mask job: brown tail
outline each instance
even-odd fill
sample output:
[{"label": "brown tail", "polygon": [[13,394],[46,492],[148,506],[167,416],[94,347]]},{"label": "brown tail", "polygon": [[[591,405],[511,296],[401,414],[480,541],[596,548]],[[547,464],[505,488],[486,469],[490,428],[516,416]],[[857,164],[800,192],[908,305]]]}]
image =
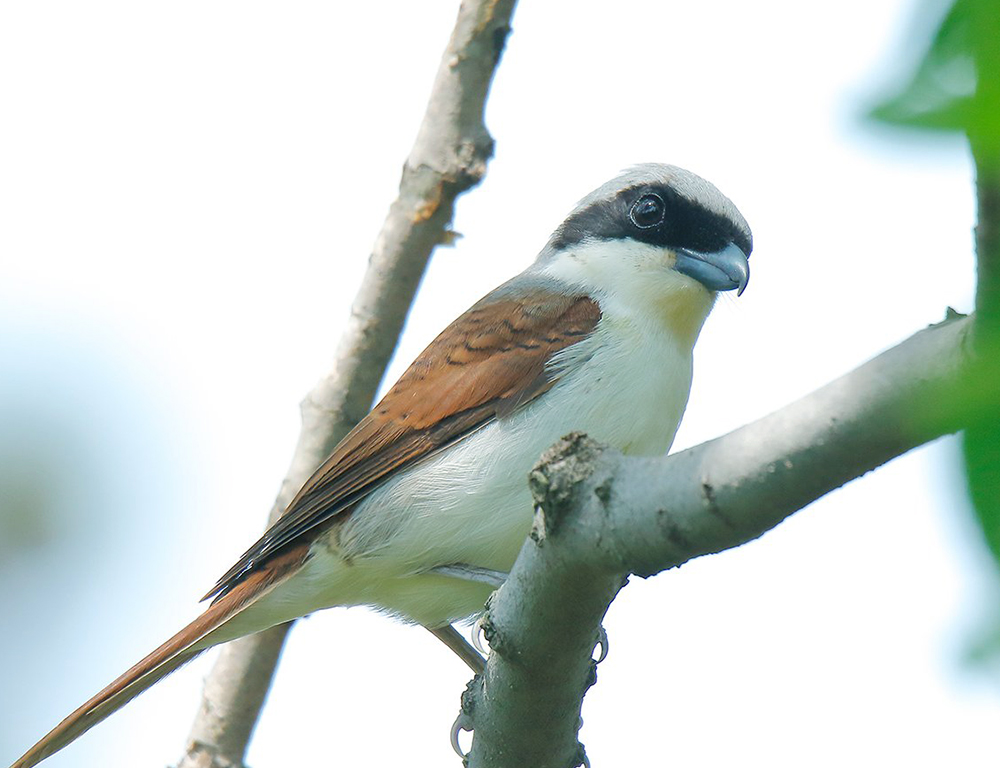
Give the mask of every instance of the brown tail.
[{"label": "brown tail", "polygon": [[[13,764],[10,768],[30,768],[71,743],[141,693],[212,645],[230,638],[200,643],[209,635],[292,574],[305,559],[306,548],[295,547],[275,558],[266,568],[251,572],[229,592],[218,599],[200,616],[68,716]],[[257,626],[254,631],[266,628]]]}]

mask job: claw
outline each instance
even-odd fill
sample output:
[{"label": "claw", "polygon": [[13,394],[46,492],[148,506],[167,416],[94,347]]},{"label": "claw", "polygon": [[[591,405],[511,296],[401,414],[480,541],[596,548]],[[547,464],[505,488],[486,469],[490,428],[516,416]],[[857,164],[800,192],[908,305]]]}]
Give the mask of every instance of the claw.
[{"label": "claw", "polygon": [[451,728],[450,738],[451,746],[458,756],[464,760],[467,756],[467,753],[463,752],[459,740],[459,734],[463,731],[471,732],[473,730],[470,717],[464,712],[460,712],[453,724]]},{"label": "claw", "polygon": [[484,656],[487,656],[489,652],[488,648],[484,647],[483,641],[484,637],[483,618],[481,615],[475,622],[472,628],[471,639],[472,645],[478,652]]},{"label": "claw", "polygon": [[609,649],[609,642],[607,633],[603,626],[599,627],[598,645],[600,646],[600,651],[596,663],[600,664],[607,657]]}]

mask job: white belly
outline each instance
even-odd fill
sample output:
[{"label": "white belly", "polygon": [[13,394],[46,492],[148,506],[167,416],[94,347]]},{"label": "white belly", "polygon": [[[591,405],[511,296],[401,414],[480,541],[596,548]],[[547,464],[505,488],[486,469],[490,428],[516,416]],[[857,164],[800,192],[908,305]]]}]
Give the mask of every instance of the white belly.
[{"label": "white belly", "polygon": [[651,334],[626,322],[601,324],[590,339],[570,349],[560,364],[566,372],[551,390],[514,414],[496,420],[445,451],[404,472],[383,485],[357,507],[327,546],[317,546],[302,572],[279,589],[289,610],[303,612],[331,605],[368,604],[426,625],[439,625],[479,612],[491,587],[425,572],[439,565],[464,564],[501,571],[509,571],[527,535],[534,514],[526,477],[544,450],[570,431],[582,431],[629,454],[648,455],[664,453],[670,447],[686,403],[691,381],[691,351],[679,349],[669,334]]},{"label": "white belly", "polygon": [[368,605],[428,626],[439,626],[477,613],[493,588],[477,582],[427,572],[438,566],[461,564],[509,572],[530,528],[533,508],[526,477],[544,450],[570,431],[581,431],[630,455],[657,455],[668,451],[686,404],[691,383],[691,347],[658,323],[640,324],[628,314],[606,313],[590,338],[564,350],[552,362],[559,379],[552,389],[513,414],[494,421],[448,449],[403,472],[377,489],[352,511],[344,524],[313,545],[310,558],[299,572],[237,617],[223,634],[243,634],[332,605]]}]

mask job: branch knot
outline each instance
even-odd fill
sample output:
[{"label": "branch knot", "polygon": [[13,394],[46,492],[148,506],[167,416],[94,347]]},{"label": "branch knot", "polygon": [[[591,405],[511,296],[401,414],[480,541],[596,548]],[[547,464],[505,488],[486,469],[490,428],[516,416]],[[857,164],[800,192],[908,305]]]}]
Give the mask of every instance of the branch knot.
[{"label": "branch knot", "polygon": [[605,449],[603,445],[579,432],[573,432],[560,439],[557,443],[545,451],[529,475],[528,482],[536,508],[536,517],[531,536],[539,543],[557,530],[565,518],[576,506],[573,500],[580,485],[592,476]]}]

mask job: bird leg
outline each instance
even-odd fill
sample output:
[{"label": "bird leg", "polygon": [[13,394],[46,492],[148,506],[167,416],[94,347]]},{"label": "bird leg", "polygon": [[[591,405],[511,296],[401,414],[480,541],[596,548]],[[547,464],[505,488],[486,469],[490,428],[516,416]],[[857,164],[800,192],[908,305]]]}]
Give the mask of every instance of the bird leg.
[{"label": "bird leg", "polygon": [[[485,661],[482,655],[485,651],[479,641],[478,634],[481,630],[479,621],[477,621],[473,633],[473,645],[469,644],[461,634],[450,625],[438,628],[427,628],[431,632],[466,663],[475,674],[481,674],[485,667]],[[434,567],[428,572],[485,584],[497,589],[506,581],[508,573],[459,563]]]},{"label": "bird leg", "polygon": [[485,660],[453,626],[447,625],[441,627],[427,629],[465,662],[477,676],[485,670]]}]

